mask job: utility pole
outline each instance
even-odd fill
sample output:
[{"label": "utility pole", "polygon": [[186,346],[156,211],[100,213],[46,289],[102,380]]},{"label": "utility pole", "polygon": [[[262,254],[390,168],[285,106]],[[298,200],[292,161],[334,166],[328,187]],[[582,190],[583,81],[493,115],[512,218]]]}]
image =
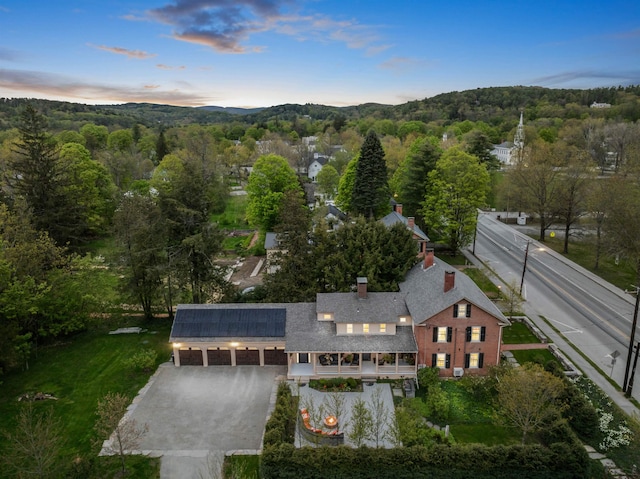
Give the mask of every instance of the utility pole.
[{"label": "utility pole", "polygon": [[527,245],[526,245],[524,261],[522,274],[520,286],[520,290],[519,292],[521,296],[523,294],[522,293],[524,281],[526,271],[528,256],[530,241],[527,241]]},{"label": "utility pole", "polygon": [[627,397],[631,397],[636,369],[638,360],[638,356],[640,351],[640,342],[637,342],[635,350],[635,354],[631,374],[629,379],[629,383],[627,388],[626,395]]},{"label": "utility pole", "polygon": [[626,365],[624,378],[623,383],[622,391],[628,393],[625,395],[630,396],[630,393],[626,390],[628,389],[629,373],[631,362],[631,358],[633,353],[633,349],[635,338],[635,333],[637,325],[638,316],[638,312],[640,304],[640,287],[636,286],[636,299],[633,319],[629,345]]},{"label": "utility pole", "polygon": [[475,257],[475,252],[476,242],[478,227],[479,212],[477,209],[476,216],[476,220],[474,233],[472,251],[472,253]]}]

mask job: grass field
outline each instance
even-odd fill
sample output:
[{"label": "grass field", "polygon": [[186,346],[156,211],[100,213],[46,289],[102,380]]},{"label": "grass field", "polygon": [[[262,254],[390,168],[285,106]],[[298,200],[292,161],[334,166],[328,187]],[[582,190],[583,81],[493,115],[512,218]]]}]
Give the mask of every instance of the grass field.
[{"label": "grass field", "polygon": [[[2,378],[3,383],[0,392],[0,417],[5,418],[0,424],[0,432],[11,431],[15,424],[14,419],[22,404],[17,400],[22,394],[42,392],[52,394],[58,399],[54,401],[40,401],[34,404],[38,410],[52,408],[54,415],[62,420],[65,446],[63,450],[63,462],[68,465],[77,457],[86,463],[93,463],[90,477],[103,477],[115,462],[108,459],[96,460],[97,448],[92,444],[95,438],[93,431],[97,402],[109,392],[125,393],[132,399],[147,381],[151,373],[133,372],[126,369],[123,362],[142,349],[153,349],[158,353],[157,364],[170,360],[170,349],[167,341],[171,324],[168,320],[158,320],[152,323],[142,323],[138,320],[127,319],[119,321],[105,321],[97,327],[95,331],[79,334],[58,345],[39,349],[38,358],[32,360],[28,371],[12,373]],[[137,471],[127,477],[156,477],[158,459],[136,457],[127,459]],[[140,326],[149,330],[140,334],[108,335],[109,330],[126,326]],[[0,450],[1,455],[6,443],[1,443]],[[0,477],[6,477],[0,468]]]},{"label": "grass field", "polygon": [[250,228],[245,218],[245,214],[248,201],[248,197],[246,195],[242,196],[230,196],[224,212],[223,213],[211,215],[210,220],[218,224],[220,228],[225,230],[246,229]]}]

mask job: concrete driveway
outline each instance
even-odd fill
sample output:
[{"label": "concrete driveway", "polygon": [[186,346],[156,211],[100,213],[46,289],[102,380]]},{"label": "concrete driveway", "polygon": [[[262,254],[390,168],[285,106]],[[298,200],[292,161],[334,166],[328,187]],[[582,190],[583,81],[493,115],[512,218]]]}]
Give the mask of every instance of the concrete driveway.
[{"label": "concrete driveway", "polygon": [[243,449],[256,450],[260,448],[266,418],[274,402],[278,376],[286,374],[286,366],[241,366],[235,367],[225,366],[205,367],[189,366],[176,368],[170,362],[161,366],[133,403],[128,414],[140,424],[146,423],[149,429],[140,446],[142,453],[161,457],[161,479],[182,479],[218,477],[205,471],[208,463],[215,468],[220,464],[226,451]]}]

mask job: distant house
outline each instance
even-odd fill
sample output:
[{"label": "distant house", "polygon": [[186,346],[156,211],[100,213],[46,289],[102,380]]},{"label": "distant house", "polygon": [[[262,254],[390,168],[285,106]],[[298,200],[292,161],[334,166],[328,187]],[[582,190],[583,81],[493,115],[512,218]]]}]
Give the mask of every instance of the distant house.
[{"label": "distant house", "polygon": [[397,203],[393,199],[391,203],[392,205],[393,211],[380,220],[385,226],[390,227],[398,223],[404,224],[412,233],[414,239],[417,243],[418,256],[421,257],[425,254],[427,244],[429,240],[428,236],[422,231],[420,227],[415,224],[415,217],[404,217],[402,214],[402,204]]},{"label": "distant house", "polygon": [[430,249],[423,261],[411,270],[397,292],[367,292],[367,278],[357,278],[357,291],[346,293],[318,293],[314,303],[178,305],[170,337],[173,347],[175,365],[259,365],[280,364],[287,365],[287,375],[290,380],[329,377],[384,378],[415,377],[419,367],[438,367],[443,378],[469,374],[486,375],[489,366],[499,363],[502,328],[510,323],[496,307],[468,277],[436,259]]},{"label": "distant house", "polygon": [[307,169],[307,175],[312,181],[316,182],[318,173],[322,170],[325,164],[326,165],[330,158],[327,156],[316,153],[314,153],[314,158],[310,163]]},{"label": "distant house", "polygon": [[334,229],[342,225],[348,216],[332,203],[327,203],[327,213],[325,216],[325,220],[329,226],[330,226]]}]

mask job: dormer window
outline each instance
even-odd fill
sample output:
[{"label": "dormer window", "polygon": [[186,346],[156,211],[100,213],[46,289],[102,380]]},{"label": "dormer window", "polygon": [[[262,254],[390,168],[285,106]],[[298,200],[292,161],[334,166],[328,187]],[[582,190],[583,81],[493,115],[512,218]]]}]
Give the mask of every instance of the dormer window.
[{"label": "dormer window", "polygon": [[401,316],[399,319],[400,324],[401,323],[405,323],[407,322],[407,318],[405,316]]},{"label": "dormer window", "polygon": [[353,334],[353,324],[349,323],[347,323],[346,326],[346,333],[349,334]]},{"label": "dormer window", "polygon": [[332,318],[332,314],[330,313],[324,313],[323,315],[323,319],[326,320],[331,320]]},{"label": "dormer window", "polygon": [[363,326],[363,333],[367,334],[368,332],[369,334],[369,326],[371,326],[367,323],[364,323]]},{"label": "dormer window", "polygon": [[379,326],[379,332],[382,333],[386,333],[386,325],[385,323],[381,323]]}]

